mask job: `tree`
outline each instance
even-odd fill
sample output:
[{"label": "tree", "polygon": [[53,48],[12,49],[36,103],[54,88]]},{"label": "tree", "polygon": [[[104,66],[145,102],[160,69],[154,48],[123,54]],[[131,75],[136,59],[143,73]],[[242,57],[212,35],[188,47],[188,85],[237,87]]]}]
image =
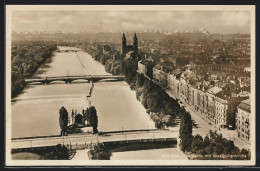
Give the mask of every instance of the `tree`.
[{"label": "tree", "polygon": [[43,155],[43,158],[47,160],[69,160],[69,151],[66,146],[59,144],[57,145],[52,149],[48,152]]},{"label": "tree", "polygon": [[171,116],[170,115],[165,115],[164,117],[163,115],[162,121],[168,128],[170,126]]},{"label": "tree", "polygon": [[193,138],[192,133],[192,124],[191,117],[190,113],[186,112],[184,108],[180,108],[182,109],[180,111],[182,115],[180,125],[179,136],[181,140],[181,144],[180,144],[182,151],[190,151],[191,147],[192,139]]},{"label": "tree", "polygon": [[198,151],[202,148],[203,148],[203,138],[199,135],[198,134],[194,136],[193,139],[191,146],[192,150],[193,153],[194,151],[194,153]]},{"label": "tree", "polygon": [[66,129],[67,129],[68,121],[68,113],[66,109],[62,106],[59,111],[59,115],[60,115],[59,119],[59,123],[61,130],[61,135],[65,135]]},{"label": "tree", "polygon": [[111,156],[111,154],[108,150],[106,146],[102,143],[99,143],[99,142],[93,146],[90,150],[91,158],[93,160],[109,160]]},{"label": "tree", "polygon": [[160,107],[160,97],[153,94],[149,94],[147,97],[147,102],[148,108],[152,109],[150,110],[153,111],[159,111]]},{"label": "tree", "polygon": [[98,125],[98,119],[96,109],[94,106],[91,106],[89,109],[89,122],[90,126],[94,127],[93,128],[93,132],[95,133],[99,131],[97,129]]}]

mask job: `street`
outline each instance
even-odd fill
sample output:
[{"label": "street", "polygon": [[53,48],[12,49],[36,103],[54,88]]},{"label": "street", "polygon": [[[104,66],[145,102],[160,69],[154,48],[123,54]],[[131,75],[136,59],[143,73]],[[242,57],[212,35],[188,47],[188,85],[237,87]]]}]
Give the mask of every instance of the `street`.
[{"label": "street", "polygon": [[[236,134],[236,130],[221,129],[219,130],[215,124],[214,126],[214,123],[210,125],[208,120],[207,119],[203,117],[203,115],[196,111],[191,108],[188,104],[183,101],[181,105],[179,101],[179,104],[184,107],[186,111],[190,113],[193,121],[196,126],[197,127],[193,126],[193,135],[199,134],[200,135],[203,137],[204,137],[208,134],[210,130],[215,131],[217,131],[218,134],[222,134],[223,137],[228,139],[234,141],[234,144],[241,149],[250,149],[250,144],[249,144],[238,138]],[[171,97],[175,99],[177,99],[176,98],[170,90],[164,89],[168,94]]]},{"label": "street", "polygon": [[40,138],[19,140],[12,140],[11,147],[12,149],[17,148],[28,148],[32,147],[51,146],[61,144],[67,145],[68,144],[74,145],[95,143],[98,142],[105,142],[114,141],[127,140],[146,139],[167,138],[176,138],[180,135],[178,131],[173,131],[161,130],[163,131],[159,131],[137,132],[133,132],[115,133],[107,134],[100,136],[91,134],[83,135],[72,135],[61,137]]}]

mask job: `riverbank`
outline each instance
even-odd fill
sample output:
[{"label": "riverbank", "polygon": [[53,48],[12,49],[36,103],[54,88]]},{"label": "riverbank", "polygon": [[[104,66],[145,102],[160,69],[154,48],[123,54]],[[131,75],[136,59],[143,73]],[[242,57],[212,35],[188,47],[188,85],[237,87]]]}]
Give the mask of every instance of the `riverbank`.
[{"label": "riverbank", "polygon": [[104,65],[107,71],[114,75],[114,70],[120,71],[121,74],[125,75],[125,80],[128,84],[132,90],[134,90],[136,95],[136,99],[141,102],[141,103],[146,110],[146,112],[149,116],[155,123],[156,128],[160,129],[164,129],[166,127],[175,127],[178,123],[179,117],[179,111],[181,108],[177,100],[172,98],[159,86],[151,80],[141,74],[137,73],[137,61],[126,60],[122,62],[120,70],[118,70],[118,66],[120,63],[120,57],[114,57],[117,59],[112,61],[111,56],[104,55],[102,51],[98,53],[90,49],[85,48],[85,50],[92,55],[92,58]]},{"label": "riverbank", "polygon": [[56,43],[52,42],[37,42],[27,41],[25,42],[12,42],[11,67],[12,72],[11,75],[12,79],[11,92],[11,97],[13,98],[21,94],[24,89],[26,85],[25,82],[24,78],[31,78],[41,65],[46,62],[47,59],[51,57],[53,53],[56,49],[57,48]]}]

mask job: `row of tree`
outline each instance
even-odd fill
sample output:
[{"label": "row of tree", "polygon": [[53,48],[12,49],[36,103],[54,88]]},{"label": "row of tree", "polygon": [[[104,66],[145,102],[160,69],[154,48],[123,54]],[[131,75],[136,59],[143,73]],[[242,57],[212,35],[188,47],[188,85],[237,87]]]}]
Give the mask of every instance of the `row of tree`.
[{"label": "row of tree", "polygon": [[174,126],[176,123],[176,118],[179,118],[180,114],[180,109],[181,109],[179,104],[178,101],[170,97],[162,88],[140,74],[137,74],[135,86],[136,94],[137,99],[140,100],[143,105],[146,109],[147,113],[151,113],[151,117],[155,122],[157,128],[162,128],[165,126],[169,127],[170,126]]},{"label": "row of tree", "polygon": [[55,42],[33,41],[20,41],[18,42],[12,42],[11,57],[11,77],[12,89],[11,94],[12,98],[16,96],[22,91],[25,86],[25,82],[24,79],[27,78],[31,77],[37,70],[39,66],[43,64],[46,60],[47,58],[51,57],[54,50],[56,50],[57,46]]}]

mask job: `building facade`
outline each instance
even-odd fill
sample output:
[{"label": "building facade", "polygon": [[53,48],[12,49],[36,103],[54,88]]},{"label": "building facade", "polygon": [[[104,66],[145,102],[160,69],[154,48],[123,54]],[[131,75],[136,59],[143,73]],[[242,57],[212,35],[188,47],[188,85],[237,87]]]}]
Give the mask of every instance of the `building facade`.
[{"label": "building facade", "polygon": [[251,110],[250,99],[246,99],[239,104],[237,108],[236,120],[236,124],[237,136],[241,139],[245,141],[250,144],[250,130],[251,118],[250,120],[251,114]]}]

